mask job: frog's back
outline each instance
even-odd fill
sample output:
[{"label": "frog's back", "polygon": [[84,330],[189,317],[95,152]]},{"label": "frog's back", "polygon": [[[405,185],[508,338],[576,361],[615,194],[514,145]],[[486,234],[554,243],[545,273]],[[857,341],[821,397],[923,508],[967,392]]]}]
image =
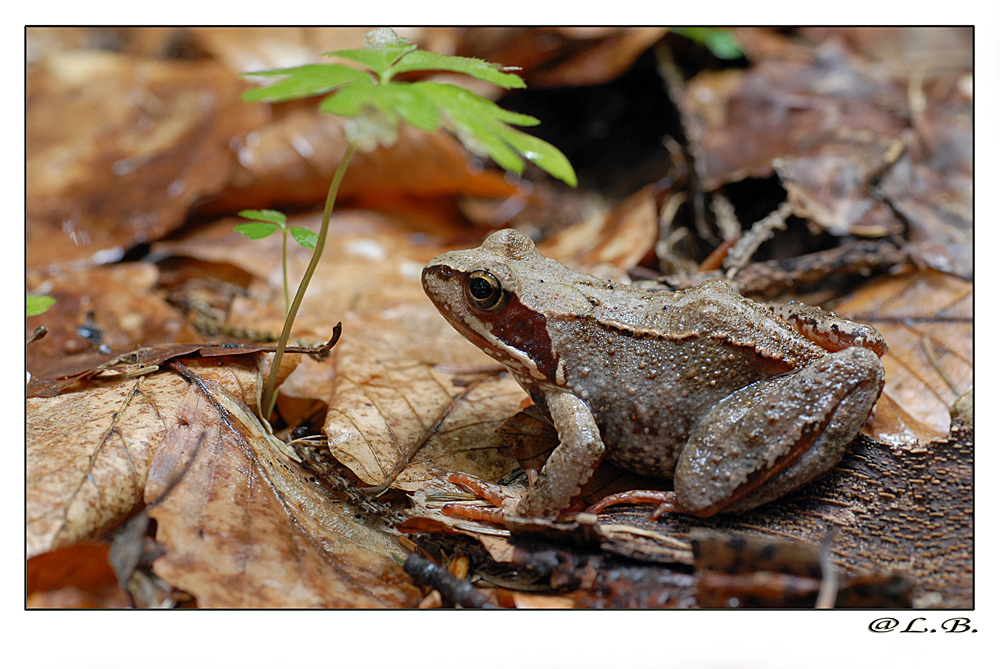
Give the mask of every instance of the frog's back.
[{"label": "frog's back", "polygon": [[611,461],[633,471],[669,477],[694,425],[721,399],[760,379],[787,372],[824,353],[770,316],[765,308],[741,297],[722,283],[678,293],[626,293],[618,285],[618,300],[606,299],[590,314],[549,320],[549,329],[563,375],[562,386],[585,401],[596,417]]}]

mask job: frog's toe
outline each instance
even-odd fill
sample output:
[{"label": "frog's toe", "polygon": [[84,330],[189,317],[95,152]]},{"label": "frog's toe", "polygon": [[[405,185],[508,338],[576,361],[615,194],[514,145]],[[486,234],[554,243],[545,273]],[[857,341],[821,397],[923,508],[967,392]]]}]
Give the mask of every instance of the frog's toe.
[{"label": "frog's toe", "polygon": [[448,503],[441,508],[441,512],[445,515],[451,517],[458,517],[470,520],[485,522],[490,522],[500,524],[504,524],[507,514],[502,508],[492,507],[479,507],[458,503]]},{"label": "frog's toe", "polygon": [[609,506],[620,504],[658,504],[657,508],[650,514],[650,519],[654,520],[664,513],[682,512],[678,505],[675,493],[671,491],[645,490],[633,490],[609,495],[587,508],[585,512],[596,515]]}]

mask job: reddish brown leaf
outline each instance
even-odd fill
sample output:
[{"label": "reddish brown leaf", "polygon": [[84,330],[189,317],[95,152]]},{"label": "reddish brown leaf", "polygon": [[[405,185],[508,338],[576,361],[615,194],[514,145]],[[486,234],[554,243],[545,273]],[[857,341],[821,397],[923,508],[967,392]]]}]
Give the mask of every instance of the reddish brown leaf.
[{"label": "reddish brown leaf", "polygon": [[119,589],[116,575],[108,561],[108,546],[99,544],[81,544],[41,554],[29,559],[26,566],[27,594],[26,606],[30,608],[122,608],[129,605],[128,597]]}]

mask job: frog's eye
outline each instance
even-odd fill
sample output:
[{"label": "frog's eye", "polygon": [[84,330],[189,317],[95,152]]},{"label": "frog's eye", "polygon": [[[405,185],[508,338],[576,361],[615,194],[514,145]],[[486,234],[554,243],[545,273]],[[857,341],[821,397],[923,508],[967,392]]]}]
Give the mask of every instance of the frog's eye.
[{"label": "frog's eye", "polygon": [[505,293],[498,279],[487,271],[478,270],[471,273],[465,287],[466,296],[471,305],[483,311],[491,311],[500,308],[505,301]]}]

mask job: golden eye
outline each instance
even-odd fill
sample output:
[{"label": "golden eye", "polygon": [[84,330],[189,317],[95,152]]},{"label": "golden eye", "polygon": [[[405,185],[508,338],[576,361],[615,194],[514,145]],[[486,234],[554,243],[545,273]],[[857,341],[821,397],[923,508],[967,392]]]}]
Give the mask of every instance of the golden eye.
[{"label": "golden eye", "polygon": [[479,270],[471,273],[465,287],[466,298],[472,306],[484,311],[491,311],[500,308],[505,301],[505,293],[498,279],[489,272]]}]

